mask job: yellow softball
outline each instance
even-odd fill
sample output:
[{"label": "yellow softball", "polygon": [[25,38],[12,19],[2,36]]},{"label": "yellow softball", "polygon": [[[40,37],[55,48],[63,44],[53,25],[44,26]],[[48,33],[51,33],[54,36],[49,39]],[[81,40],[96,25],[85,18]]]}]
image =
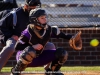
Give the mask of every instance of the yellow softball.
[{"label": "yellow softball", "polygon": [[97,39],[93,39],[90,41],[90,45],[94,47],[98,46],[99,45],[99,41]]}]

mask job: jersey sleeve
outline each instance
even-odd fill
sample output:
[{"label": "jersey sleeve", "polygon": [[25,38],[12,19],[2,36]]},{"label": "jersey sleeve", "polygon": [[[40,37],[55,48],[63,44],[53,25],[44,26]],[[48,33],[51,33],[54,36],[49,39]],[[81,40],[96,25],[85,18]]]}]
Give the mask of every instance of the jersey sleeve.
[{"label": "jersey sleeve", "polygon": [[73,36],[70,34],[66,34],[60,31],[58,27],[56,26],[52,26],[52,33],[51,37],[56,38],[61,38],[65,39],[70,40],[70,38]]},{"label": "jersey sleeve", "polygon": [[18,40],[15,46],[15,49],[18,50],[22,50],[26,48],[29,44],[29,35],[28,31],[24,30]]}]

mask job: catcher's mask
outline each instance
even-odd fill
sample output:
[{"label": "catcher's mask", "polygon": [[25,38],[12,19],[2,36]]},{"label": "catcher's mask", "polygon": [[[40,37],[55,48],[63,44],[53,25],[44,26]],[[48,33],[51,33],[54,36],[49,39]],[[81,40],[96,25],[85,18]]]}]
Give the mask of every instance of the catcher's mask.
[{"label": "catcher's mask", "polygon": [[46,28],[47,27],[47,23],[41,24],[38,19],[38,17],[43,16],[41,15],[46,15],[47,16],[46,12],[44,12],[46,11],[40,8],[35,8],[37,9],[34,9],[30,11],[29,20],[31,24],[36,25],[42,28]]},{"label": "catcher's mask", "polygon": [[40,6],[41,8],[41,4],[40,0],[25,0],[25,3],[29,6]]}]

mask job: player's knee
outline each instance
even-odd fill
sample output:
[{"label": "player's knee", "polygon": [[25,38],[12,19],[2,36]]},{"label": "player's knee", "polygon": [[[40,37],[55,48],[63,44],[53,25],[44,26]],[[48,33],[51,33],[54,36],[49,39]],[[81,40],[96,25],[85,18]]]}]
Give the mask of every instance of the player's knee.
[{"label": "player's knee", "polygon": [[49,42],[48,42],[45,47],[44,50],[49,50],[56,49],[55,45],[53,43]]},{"label": "player's knee", "polygon": [[67,60],[68,56],[68,54],[66,50],[62,48],[58,48],[57,50],[56,48],[56,52],[55,55],[58,60],[59,65],[60,64],[64,64]]},{"label": "player's knee", "polygon": [[32,61],[36,56],[36,52],[33,47],[29,46],[25,48],[21,54],[20,58],[22,61],[22,63],[27,64],[31,63]]},{"label": "player's knee", "polygon": [[10,52],[11,53],[13,53],[15,51],[14,46],[7,46],[3,47],[3,49]]}]

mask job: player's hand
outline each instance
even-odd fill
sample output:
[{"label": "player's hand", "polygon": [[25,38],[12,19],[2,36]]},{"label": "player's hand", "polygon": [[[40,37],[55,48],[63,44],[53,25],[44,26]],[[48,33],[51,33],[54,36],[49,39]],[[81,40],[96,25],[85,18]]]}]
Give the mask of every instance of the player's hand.
[{"label": "player's hand", "polygon": [[80,31],[72,37],[69,41],[70,46],[75,50],[82,50],[82,44],[81,33],[83,32]]},{"label": "player's hand", "polygon": [[14,35],[13,34],[12,38],[17,41],[18,40],[18,36]]},{"label": "player's hand", "polygon": [[32,46],[35,50],[40,50],[44,47],[40,44],[37,44]]}]

